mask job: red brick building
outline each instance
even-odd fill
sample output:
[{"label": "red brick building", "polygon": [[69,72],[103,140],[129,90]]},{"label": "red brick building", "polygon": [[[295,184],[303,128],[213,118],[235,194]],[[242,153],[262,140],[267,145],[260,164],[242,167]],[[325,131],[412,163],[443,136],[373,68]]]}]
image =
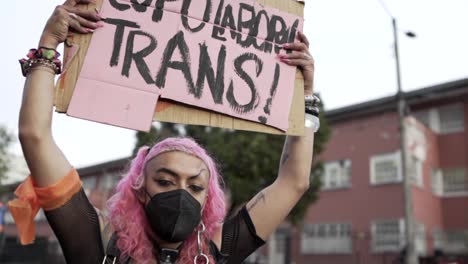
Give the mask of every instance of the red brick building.
[{"label": "red brick building", "polygon": [[[325,164],[319,201],[309,208],[303,227],[292,232],[291,263],[392,263],[405,245],[405,219],[403,183],[402,179],[399,123],[395,97],[388,97],[326,112],[332,128],[332,135],[321,159]],[[415,242],[418,254],[422,257],[428,257],[438,253],[454,256],[468,256],[468,128],[468,79],[465,79],[405,93],[404,97],[409,105],[407,123],[407,174],[412,183],[412,203],[416,237]]]}]

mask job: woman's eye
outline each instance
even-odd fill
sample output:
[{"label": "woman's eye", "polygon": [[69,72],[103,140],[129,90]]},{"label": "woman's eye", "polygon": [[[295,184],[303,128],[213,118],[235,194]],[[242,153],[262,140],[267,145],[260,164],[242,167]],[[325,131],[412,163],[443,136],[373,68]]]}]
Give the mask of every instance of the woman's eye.
[{"label": "woman's eye", "polygon": [[190,187],[192,191],[197,192],[195,193],[201,192],[206,188],[196,185],[191,185]]},{"label": "woman's eye", "polygon": [[156,181],[159,185],[164,187],[172,185],[172,182],[165,180],[156,180]]}]

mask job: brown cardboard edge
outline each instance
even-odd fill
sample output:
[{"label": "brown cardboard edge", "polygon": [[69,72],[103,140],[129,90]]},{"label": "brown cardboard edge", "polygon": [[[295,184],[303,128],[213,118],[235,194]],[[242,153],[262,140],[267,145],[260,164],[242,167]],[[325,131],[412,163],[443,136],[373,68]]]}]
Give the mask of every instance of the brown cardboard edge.
[{"label": "brown cardboard edge", "polygon": [[[296,78],[294,86],[294,92],[289,119],[289,127],[286,132],[269,126],[250,121],[235,118],[208,110],[202,110],[193,108],[178,104],[173,104],[168,108],[154,115],[153,120],[156,121],[178,123],[193,125],[202,125],[226,128],[231,129],[252,131],[275,134],[300,135],[304,135],[304,108],[303,77],[299,70],[296,72]],[[67,65],[67,71],[62,74],[56,85],[55,102],[56,111],[60,113],[66,113],[88,48],[91,40],[92,35],[76,35],[68,40],[79,46],[77,53],[70,63],[64,60],[64,65]],[[294,0],[258,0],[260,4],[298,15],[303,17],[304,9],[304,4]],[[70,54],[70,49],[65,46],[64,53],[64,58],[68,58]],[[85,9],[94,10],[94,5],[90,4],[79,7]],[[100,9],[103,0],[96,0],[96,5]]]}]

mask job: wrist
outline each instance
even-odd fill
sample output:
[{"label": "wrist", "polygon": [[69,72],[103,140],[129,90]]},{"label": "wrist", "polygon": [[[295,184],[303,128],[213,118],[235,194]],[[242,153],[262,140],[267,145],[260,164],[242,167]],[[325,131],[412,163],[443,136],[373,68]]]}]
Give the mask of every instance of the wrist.
[{"label": "wrist", "polygon": [[39,42],[39,47],[44,47],[50,49],[57,49],[59,42],[55,40],[52,38],[46,36],[42,36]]}]

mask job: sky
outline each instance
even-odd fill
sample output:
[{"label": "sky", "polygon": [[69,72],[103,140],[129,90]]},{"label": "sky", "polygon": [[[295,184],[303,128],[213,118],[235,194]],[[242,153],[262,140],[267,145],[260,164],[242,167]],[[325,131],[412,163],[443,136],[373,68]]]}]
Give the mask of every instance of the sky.
[{"label": "sky", "polygon": [[[468,77],[468,4],[468,0],[366,0],[307,0],[305,7],[305,33],[309,38],[311,52],[315,59],[315,91],[320,93],[324,101],[326,109],[333,109],[386,96],[396,94],[396,79],[391,20],[389,13],[396,18],[399,28],[399,43],[403,91],[408,91]],[[17,60],[25,55],[30,48],[36,47],[44,25],[54,8],[63,2],[55,0],[26,0],[22,1],[5,1],[1,10],[0,22],[3,26],[0,48],[3,52],[0,66],[2,79],[0,102],[0,125],[6,126],[12,134],[17,134],[17,123],[24,81]],[[61,114],[54,114],[53,132],[55,140],[74,167],[80,167],[129,156],[135,143],[134,131],[72,118]],[[21,155],[21,149],[17,141],[11,148],[12,153]],[[407,29],[417,34],[417,38],[407,38],[404,33]],[[387,8],[388,12],[382,7],[383,2]]]}]

